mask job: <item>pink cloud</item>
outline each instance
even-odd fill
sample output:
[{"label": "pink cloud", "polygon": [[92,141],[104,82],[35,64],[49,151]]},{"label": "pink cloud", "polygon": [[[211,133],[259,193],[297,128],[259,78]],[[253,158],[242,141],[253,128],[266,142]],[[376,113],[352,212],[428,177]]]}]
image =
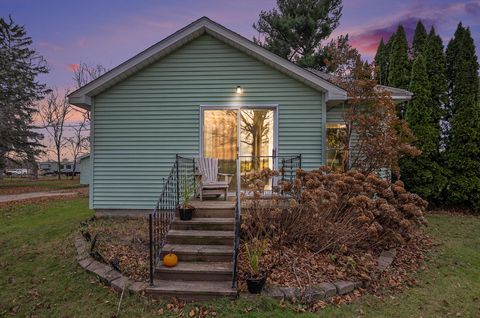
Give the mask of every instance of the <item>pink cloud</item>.
[{"label": "pink cloud", "polygon": [[351,35],[351,40],[352,46],[356,47],[362,55],[374,55],[382,38],[383,38],[385,43],[401,24],[404,28],[408,39],[410,42],[413,38],[414,31],[417,23],[420,19],[428,31],[431,25],[433,25],[433,21],[429,19],[423,19],[415,17],[410,17],[398,20],[384,26],[365,30],[361,33]]},{"label": "pink cloud", "polygon": [[357,48],[362,55],[367,58],[372,58],[375,53],[382,36],[386,42],[396,30],[399,24],[403,25],[407,35],[407,39],[411,42],[413,37],[414,30],[418,21],[421,20],[425,26],[428,32],[431,26],[435,26],[438,32],[443,34],[447,31],[451,32],[461,18],[462,14],[466,13],[475,14],[480,7],[480,2],[479,0],[468,3],[455,3],[444,5],[426,5],[418,2],[406,8],[391,15],[386,16],[382,16],[361,27],[357,25],[338,30],[335,35],[342,33],[348,33],[353,46]]},{"label": "pink cloud", "polygon": [[83,37],[79,39],[78,44],[79,47],[82,48],[86,46],[87,41],[85,37]]},{"label": "pink cloud", "polygon": [[77,71],[79,69],[80,65],[77,63],[71,63],[73,64],[68,64],[67,67],[68,70],[72,72]]}]

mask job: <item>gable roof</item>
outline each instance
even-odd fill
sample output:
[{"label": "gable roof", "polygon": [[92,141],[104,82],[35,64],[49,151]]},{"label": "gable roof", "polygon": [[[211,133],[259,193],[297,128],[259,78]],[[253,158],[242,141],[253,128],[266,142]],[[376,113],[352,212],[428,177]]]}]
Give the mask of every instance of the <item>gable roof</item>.
[{"label": "gable roof", "polygon": [[[413,93],[407,90],[399,88],[389,86],[381,85],[376,85],[376,89],[377,88],[381,90],[384,90],[390,93],[391,97],[395,102],[399,102],[408,101],[412,98],[413,94]],[[313,69],[308,69],[312,72],[318,76],[323,78],[328,81],[334,82],[340,80],[337,76]]]},{"label": "gable roof", "polygon": [[327,80],[269,51],[238,34],[213,21],[206,17],[202,17],[145,50],[68,95],[69,102],[74,105],[87,109],[91,106],[91,97],[95,96],[156,61],[189,42],[204,34],[208,34],[221,41],[236,48],[241,51],[290,76],[317,90],[325,92],[327,101],[342,101],[347,99],[347,93],[341,88]]}]

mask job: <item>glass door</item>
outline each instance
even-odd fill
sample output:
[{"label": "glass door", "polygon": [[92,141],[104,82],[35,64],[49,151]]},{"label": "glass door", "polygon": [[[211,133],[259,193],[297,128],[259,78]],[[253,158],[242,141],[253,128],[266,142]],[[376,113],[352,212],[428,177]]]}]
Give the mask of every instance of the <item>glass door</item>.
[{"label": "glass door", "polygon": [[[274,169],[274,160],[273,158],[275,146],[274,140],[275,132],[275,111],[270,108],[237,108],[219,109],[203,109],[203,156],[208,157],[218,158],[219,162],[219,172],[224,173],[233,174],[234,178],[230,184],[229,191],[235,191],[236,187],[236,166],[237,152],[240,151],[239,156],[241,164],[240,167],[242,176],[247,176],[251,174],[260,172],[263,168],[269,168]],[[266,180],[266,190],[270,190],[272,186],[271,180]],[[242,184],[242,189],[247,185]]]},{"label": "glass door", "polygon": [[[257,174],[264,169],[269,168],[274,169],[274,109],[240,109],[240,160],[241,164],[240,168],[242,176],[247,177],[243,179],[249,179],[248,175]],[[272,190],[272,179],[264,179],[265,190]],[[242,183],[242,190],[246,190],[249,184]]]},{"label": "glass door", "polygon": [[[219,173],[236,174],[236,163],[238,147],[238,110],[214,109],[205,109],[203,113],[203,156],[206,157],[217,158],[219,161]],[[235,191],[235,182],[231,181],[229,189],[231,191]]]}]

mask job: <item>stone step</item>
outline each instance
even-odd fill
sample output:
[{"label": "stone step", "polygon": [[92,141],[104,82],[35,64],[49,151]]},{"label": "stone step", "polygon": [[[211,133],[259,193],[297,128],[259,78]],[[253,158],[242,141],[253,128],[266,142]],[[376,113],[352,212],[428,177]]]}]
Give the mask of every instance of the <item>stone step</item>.
[{"label": "stone step", "polygon": [[232,288],[232,284],[231,280],[227,281],[192,281],[154,280],[154,287],[148,287],[145,292],[155,298],[169,298],[174,297],[188,301],[202,301],[220,297],[235,298],[237,294],[236,290]]},{"label": "stone step", "polygon": [[164,255],[172,251],[177,255],[180,261],[212,262],[216,262],[231,261],[233,256],[233,247],[229,245],[195,245],[173,244],[168,243],[164,246],[162,250],[161,257],[163,258]]},{"label": "stone step", "polygon": [[175,267],[167,267],[161,264],[156,268],[155,275],[156,278],[162,280],[200,281],[227,281],[232,279],[232,275],[233,267],[232,262],[184,262],[180,261]]},{"label": "stone step", "polygon": [[233,245],[234,239],[234,231],[219,231],[197,230],[170,230],[167,235],[167,242],[174,244],[183,244],[216,245]]},{"label": "stone step", "polygon": [[179,220],[181,219],[177,218],[174,219],[171,225],[171,230],[233,230],[234,226],[235,218],[199,218],[195,217],[188,221]]}]

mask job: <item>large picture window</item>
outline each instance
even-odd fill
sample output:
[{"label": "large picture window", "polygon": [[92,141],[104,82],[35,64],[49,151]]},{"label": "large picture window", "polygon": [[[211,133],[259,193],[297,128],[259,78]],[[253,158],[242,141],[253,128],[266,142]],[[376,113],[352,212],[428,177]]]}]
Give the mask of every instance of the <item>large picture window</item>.
[{"label": "large picture window", "polygon": [[347,155],[346,136],[347,138],[346,124],[328,123],[326,124],[327,144],[326,157],[327,161],[327,165],[335,170],[340,171],[344,171],[346,168],[348,159]]}]

